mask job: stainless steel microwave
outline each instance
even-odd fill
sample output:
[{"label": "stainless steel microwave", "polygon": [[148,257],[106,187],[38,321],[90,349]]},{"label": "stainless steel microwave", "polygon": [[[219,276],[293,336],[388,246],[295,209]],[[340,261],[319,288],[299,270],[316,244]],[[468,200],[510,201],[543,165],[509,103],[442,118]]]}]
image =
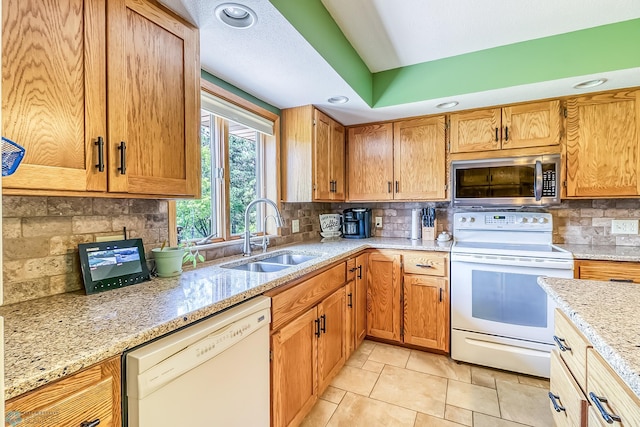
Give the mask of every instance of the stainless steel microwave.
[{"label": "stainless steel microwave", "polygon": [[452,198],[453,206],[489,206],[493,207],[500,206],[510,207],[523,206],[544,206],[560,203],[560,154],[551,155],[460,161],[453,161],[451,169],[453,197]]}]

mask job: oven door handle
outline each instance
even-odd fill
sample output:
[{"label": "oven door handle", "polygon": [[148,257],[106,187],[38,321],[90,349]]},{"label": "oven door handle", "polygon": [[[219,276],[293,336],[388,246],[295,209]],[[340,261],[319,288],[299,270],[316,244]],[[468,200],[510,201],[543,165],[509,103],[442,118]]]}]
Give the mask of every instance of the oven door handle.
[{"label": "oven door handle", "polygon": [[543,183],[542,163],[540,160],[536,160],[535,165],[535,182],[534,186],[535,200],[540,201],[542,197]]},{"label": "oven door handle", "polygon": [[483,255],[469,254],[451,253],[451,260],[452,264],[457,262],[464,263],[492,265],[505,266],[513,266],[531,268],[569,269],[573,269],[573,259],[558,259],[536,258],[516,256],[498,255]]}]

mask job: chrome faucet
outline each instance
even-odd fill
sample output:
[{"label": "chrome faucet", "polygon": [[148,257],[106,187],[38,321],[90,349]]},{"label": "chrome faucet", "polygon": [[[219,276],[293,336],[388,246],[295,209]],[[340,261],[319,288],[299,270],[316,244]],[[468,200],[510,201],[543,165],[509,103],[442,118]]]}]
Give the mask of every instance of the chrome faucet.
[{"label": "chrome faucet", "polygon": [[[251,256],[251,245],[252,245],[250,241],[251,235],[249,228],[249,213],[251,208],[255,205],[262,202],[271,205],[274,209],[276,213],[274,217],[277,227],[282,227],[283,223],[281,215],[277,206],[275,202],[269,199],[265,198],[257,198],[249,203],[245,210],[244,219],[244,224],[245,228],[244,237],[243,252],[245,256]],[[263,250],[266,250],[266,242],[263,238]],[[265,219],[265,225],[266,223],[266,217]],[[263,231],[266,233],[266,230]]]}]

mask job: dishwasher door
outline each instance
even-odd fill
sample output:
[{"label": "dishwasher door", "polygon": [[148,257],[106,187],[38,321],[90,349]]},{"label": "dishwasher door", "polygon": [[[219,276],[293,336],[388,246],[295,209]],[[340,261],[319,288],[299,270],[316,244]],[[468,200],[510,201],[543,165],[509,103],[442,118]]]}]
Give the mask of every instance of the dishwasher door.
[{"label": "dishwasher door", "polygon": [[185,426],[202,427],[225,426],[270,426],[269,347],[270,299],[265,297],[257,297],[213,317],[162,338],[126,354],[126,380],[127,418],[129,427],[161,427]]}]

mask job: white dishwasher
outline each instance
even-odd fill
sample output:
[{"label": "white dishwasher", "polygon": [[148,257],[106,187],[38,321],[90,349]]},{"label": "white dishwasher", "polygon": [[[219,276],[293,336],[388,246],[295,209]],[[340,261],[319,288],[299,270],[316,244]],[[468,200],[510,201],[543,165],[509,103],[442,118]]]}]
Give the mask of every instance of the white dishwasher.
[{"label": "white dishwasher", "polygon": [[270,423],[269,347],[270,298],[259,296],[210,318],[159,339],[126,354],[126,406],[128,427],[161,427],[188,426],[192,427],[237,426],[267,427]]}]

